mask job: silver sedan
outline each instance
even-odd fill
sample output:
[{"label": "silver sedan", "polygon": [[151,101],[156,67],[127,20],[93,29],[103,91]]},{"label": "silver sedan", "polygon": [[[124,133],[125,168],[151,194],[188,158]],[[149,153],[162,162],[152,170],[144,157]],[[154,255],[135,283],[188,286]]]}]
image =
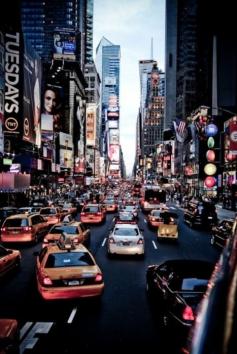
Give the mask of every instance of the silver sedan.
[{"label": "silver sedan", "polygon": [[138,226],[133,224],[116,224],[109,234],[108,241],[107,246],[108,244],[108,255],[116,254],[127,255],[144,255],[144,238],[142,233]]}]

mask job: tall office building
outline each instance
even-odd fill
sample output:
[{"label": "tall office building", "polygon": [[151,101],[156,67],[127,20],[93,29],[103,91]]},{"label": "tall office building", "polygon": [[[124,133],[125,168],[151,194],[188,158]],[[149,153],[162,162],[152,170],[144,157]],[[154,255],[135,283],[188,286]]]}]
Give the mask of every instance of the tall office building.
[{"label": "tall office building", "polygon": [[85,62],[91,62],[93,50],[93,0],[22,0],[21,11],[22,28],[26,39],[41,57],[44,63],[52,60],[52,57],[54,45],[54,37],[55,29],[69,29],[75,33],[77,41],[76,58],[80,63],[83,72]]},{"label": "tall office building", "polygon": [[140,87],[140,111],[142,118],[142,122],[144,121],[145,113],[145,105],[147,97],[147,93],[148,85],[147,87],[148,76],[151,72],[154,64],[158,63],[157,62],[153,60],[140,60],[139,63],[139,67]]},{"label": "tall office building", "polygon": [[154,64],[150,73],[148,76],[148,87],[146,101],[146,111],[145,118],[143,124],[143,152],[144,156],[148,156],[154,153],[156,148],[156,144],[162,141],[163,137],[163,126],[164,104],[164,96],[159,94],[159,89],[160,77],[159,70],[156,63]]},{"label": "tall office building", "polygon": [[[101,146],[101,151],[105,154],[109,154],[108,146],[109,146],[107,137],[108,135],[109,129],[117,129],[119,133],[119,117],[120,75],[120,46],[114,44],[108,40],[104,37],[103,37],[97,47],[96,52],[96,64],[98,72],[101,78],[101,141],[103,141],[103,146]],[[111,121],[115,121],[115,123],[111,123]]]}]

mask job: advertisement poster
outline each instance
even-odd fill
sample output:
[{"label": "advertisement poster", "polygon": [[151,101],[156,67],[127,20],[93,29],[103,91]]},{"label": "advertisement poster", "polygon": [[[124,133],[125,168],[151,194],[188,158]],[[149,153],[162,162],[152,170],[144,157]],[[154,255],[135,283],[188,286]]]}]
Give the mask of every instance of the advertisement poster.
[{"label": "advertisement poster", "polygon": [[[12,143],[16,136],[22,135],[22,104],[23,100],[22,95],[23,75],[22,64],[22,53],[21,49],[22,45],[22,40],[21,36],[19,32],[6,32],[4,40],[5,42],[5,76],[4,99],[4,125],[3,130],[5,136],[12,137]],[[11,150],[11,145],[9,149]]]},{"label": "advertisement poster", "polygon": [[40,147],[41,145],[41,80],[42,74],[41,63],[40,58],[30,46],[25,44],[24,61],[24,80],[23,113],[23,140],[30,142]]},{"label": "advertisement poster", "polygon": [[95,146],[96,138],[96,104],[91,104],[91,103],[87,105],[86,110],[86,145],[89,146]]},{"label": "advertisement poster", "polygon": [[120,146],[118,145],[110,144],[109,147],[108,155],[111,162],[119,162],[119,152]]},{"label": "advertisement poster", "polygon": [[119,130],[117,129],[109,129],[109,140],[110,144],[119,144]]},{"label": "advertisement poster", "polygon": [[229,162],[236,159],[237,155],[237,117],[235,116],[225,122],[224,125],[224,130],[225,134],[224,139],[225,157],[225,161],[228,162]]},{"label": "advertisement poster", "polygon": [[41,126],[42,142],[48,142],[54,140],[54,133],[60,132],[62,128],[63,116],[63,88],[60,86],[46,85],[43,91],[42,103],[41,116]]},{"label": "advertisement poster", "polygon": [[54,33],[54,42],[53,55],[54,59],[60,59],[75,60],[76,58],[75,54],[76,52],[76,36],[75,31],[73,31],[69,29],[57,29]]},{"label": "advertisement poster", "polygon": [[64,168],[68,168],[72,169],[73,167],[73,147],[72,136],[69,134],[64,133],[60,132],[59,134],[60,154],[60,167]]}]

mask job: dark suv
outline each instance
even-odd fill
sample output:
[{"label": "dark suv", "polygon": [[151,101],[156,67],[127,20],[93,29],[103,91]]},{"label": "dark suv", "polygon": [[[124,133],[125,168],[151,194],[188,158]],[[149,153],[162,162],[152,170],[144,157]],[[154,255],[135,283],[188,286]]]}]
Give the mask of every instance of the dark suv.
[{"label": "dark suv", "polygon": [[189,224],[190,227],[200,226],[206,228],[210,228],[214,225],[216,225],[218,220],[215,206],[212,202],[206,201],[191,200],[188,205],[184,212],[184,221]]}]

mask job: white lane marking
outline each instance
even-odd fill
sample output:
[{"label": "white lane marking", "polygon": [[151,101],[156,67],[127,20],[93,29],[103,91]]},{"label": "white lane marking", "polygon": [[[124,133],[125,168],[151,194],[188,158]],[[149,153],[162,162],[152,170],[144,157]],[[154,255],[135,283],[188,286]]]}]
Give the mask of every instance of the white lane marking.
[{"label": "white lane marking", "polygon": [[147,220],[145,219],[144,218],[144,222],[147,223]]},{"label": "white lane marking", "polygon": [[156,250],[157,249],[157,245],[156,245],[155,241],[152,241],[153,246]]},{"label": "white lane marking", "polygon": [[106,242],[106,238],[104,238],[104,239],[101,246],[104,247],[104,246]]},{"label": "white lane marking", "polygon": [[70,323],[68,324],[72,323],[73,320],[75,316],[78,309],[77,308],[76,306],[72,311],[68,319],[67,323]]},{"label": "white lane marking", "polygon": [[27,335],[20,345],[20,354],[23,354],[26,349],[33,349],[36,343],[38,342],[39,338],[38,336],[37,338],[37,334],[48,334],[54,322],[37,322],[33,327],[28,333]]},{"label": "white lane marking", "polygon": [[26,333],[33,324],[33,322],[26,322],[24,326],[20,329],[20,340],[22,340]]}]

